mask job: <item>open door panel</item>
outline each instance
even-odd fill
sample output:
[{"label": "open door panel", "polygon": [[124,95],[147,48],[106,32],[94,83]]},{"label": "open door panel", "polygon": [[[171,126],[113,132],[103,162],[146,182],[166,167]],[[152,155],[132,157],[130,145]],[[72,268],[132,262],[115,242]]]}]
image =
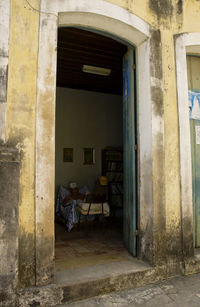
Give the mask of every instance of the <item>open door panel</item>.
[{"label": "open door panel", "polygon": [[123,227],[124,243],[129,252],[133,255],[136,256],[136,193],[136,159],[135,150],[136,146],[135,141],[135,106],[134,83],[134,48],[129,47],[127,52],[124,56],[123,61],[123,128],[124,150],[124,188],[123,221]]}]

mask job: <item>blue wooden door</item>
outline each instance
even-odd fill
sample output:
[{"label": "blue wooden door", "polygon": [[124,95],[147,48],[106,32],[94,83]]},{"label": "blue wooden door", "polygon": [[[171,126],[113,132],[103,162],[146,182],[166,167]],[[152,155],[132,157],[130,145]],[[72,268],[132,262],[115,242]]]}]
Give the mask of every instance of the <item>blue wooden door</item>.
[{"label": "blue wooden door", "polygon": [[192,164],[192,175],[193,209],[193,231],[194,229],[193,235],[194,247],[200,247],[200,57],[194,56],[187,56],[188,85],[189,93],[188,91],[189,105],[190,122],[191,142]]},{"label": "blue wooden door", "polygon": [[194,119],[190,119],[191,142],[192,162],[192,175],[193,197],[193,205],[194,225],[194,247],[199,248],[200,246],[200,120]]},{"label": "blue wooden door", "polygon": [[135,123],[135,109],[134,80],[134,49],[130,47],[124,57],[123,62],[123,131],[124,153],[124,192],[123,215],[123,223],[124,243],[126,247],[131,254],[135,256],[136,254],[136,191],[136,157],[135,150],[136,146]]}]

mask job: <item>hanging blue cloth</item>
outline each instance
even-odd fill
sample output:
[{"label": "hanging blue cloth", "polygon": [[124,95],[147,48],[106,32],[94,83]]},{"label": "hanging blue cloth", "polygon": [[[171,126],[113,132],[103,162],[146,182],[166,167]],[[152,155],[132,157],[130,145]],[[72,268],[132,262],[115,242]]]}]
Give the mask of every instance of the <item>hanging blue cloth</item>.
[{"label": "hanging blue cloth", "polygon": [[190,91],[189,89],[188,93],[189,111],[189,117],[192,119],[199,119],[200,121],[200,91]]}]

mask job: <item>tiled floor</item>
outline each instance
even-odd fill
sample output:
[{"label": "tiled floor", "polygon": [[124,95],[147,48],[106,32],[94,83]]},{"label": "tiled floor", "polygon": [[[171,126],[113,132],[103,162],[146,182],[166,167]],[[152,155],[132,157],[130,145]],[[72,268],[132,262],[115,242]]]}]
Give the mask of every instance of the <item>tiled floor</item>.
[{"label": "tiled floor", "polygon": [[64,225],[56,223],[56,243],[55,248],[56,270],[59,271],[96,265],[101,264],[105,264],[111,262],[124,261],[132,259],[130,255],[126,250],[123,245],[122,234],[122,227],[116,224],[109,222],[105,223],[101,222],[95,222],[89,226],[82,226],[78,229],[73,229],[69,234],[66,230]]}]

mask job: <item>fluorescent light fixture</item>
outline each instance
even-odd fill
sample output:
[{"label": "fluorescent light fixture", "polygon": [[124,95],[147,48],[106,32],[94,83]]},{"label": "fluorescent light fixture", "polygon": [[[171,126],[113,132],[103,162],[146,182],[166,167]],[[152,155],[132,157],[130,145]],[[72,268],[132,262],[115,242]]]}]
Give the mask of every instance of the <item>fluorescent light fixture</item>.
[{"label": "fluorescent light fixture", "polygon": [[82,71],[88,73],[100,75],[107,76],[109,76],[111,72],[111,69],[99,67],[88,65],[83,65],[82,67]]}]

